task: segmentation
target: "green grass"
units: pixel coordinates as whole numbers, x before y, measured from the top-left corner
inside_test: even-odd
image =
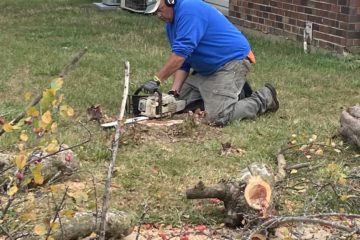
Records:
[[[277,113],[265,115],[253,121],[238,121],[223,129],[216,129],[205,126],[198,127],[190,137],[179,138],[179,142],[171,143],[166,136],[162,142],[155,138],[141,143],[130,134],[126,142],[120,146],[117,162],[117,172],[113,183],[120,187],[113,190],[111,205],[117,208],[132,209],[141,215],[144,202],[150,206],[145,221],[178,224],[182,221],[212,223],[221,221],[222,212],[207,201],[189,201],[184,198],[185,189],[194,185],[200,180],[212,185],[223,178],[235,177],[247,164],[254,162],[264,162],[274,166],[277,150],[289,141],[291,134],[303,135],[303,143],[314,133],[322,142],[336,134],[341,111],[346,107],[359,103],[360,75],[359,65],[347,59],[338,58],[330,54],[303,54],[301,43],[285,42],[277,43],[258,36],[248,35],[257,59],[250,75],[251,86],[259,88],[269,81],[277,88],[281,107]],[[167,58],[169,50],[162,23],[154,17],[122,11],[100,11],[88,0],[16,0],[1,0],[0,5],[0,114],[9,121],[26,106],[22,96],[25,91],[37,92],[49,85],[49,81],[57,75],[72,56],[87,46],[88,52],[74,70],[65,78],[64,91],[67,102],[76,109],[76,120],[86,121],[86,109],[93,104],[100,104],[108,116],[117,115],[121,100],[124,71],[124,61],[129,61],[131,66],[131,91],[153,75]],[[83,168],[95,172],[100,188],[106,173],[113,130],[104,131],[96,122],[87,124],[93,135],[91,143],[75,150],[83,163]],[[75,126],[66,125],[59,137],[68,144],[74,144],[84,139],[86,135]],[[329,150],[325,163],[336,162],[342,163],[351,159],[358,150],[351,148],[338,155]],[[221,143],[228,142],[247,151],[243,156],[220,156]],[[7,152],[14,151],[14,137],[6,134],[0,138],[0,150]],[[289,160],[295,162],[307,161],[304,156],[292,155]],[[336,212],[343,205],[327,207]],[[293,198],[298,200],[303,197],[294,194]],[[195,137],[195,132],[200,132],[199,137]],[[169,87],[170,81],[163,88]]]

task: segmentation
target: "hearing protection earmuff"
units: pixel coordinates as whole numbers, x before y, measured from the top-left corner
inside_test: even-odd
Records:
[[[165,0],[165,4],[169,7],[173,7],[175,4],[175,0]]]

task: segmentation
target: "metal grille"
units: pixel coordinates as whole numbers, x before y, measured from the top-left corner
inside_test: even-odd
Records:
[[[126,8],[138,11],[145,11],[147,5],[146,4],[146,0],[123,0],[121,1],[125,1],[125,6]]]

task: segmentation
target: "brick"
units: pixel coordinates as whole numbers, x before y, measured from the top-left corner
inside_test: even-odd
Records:
[[[359,10],[355,7],[349,7],[349,15],[357,15],[357,10]]]
[[[274,34],[286,36],[293,39],[303,40],[303,34],[305,22],[309,21],[313,23],[314,43],[330,48],[337,49],[343,48],[351,39],[358,40],[357,44],[360,45],[360,0],[230,0],[229,17],[232,21],[247,27]]]
[[[356,7],[360,7],[360,1],[358,0],[350,0],[349,6]]]
[[[337,6],[332,4],[321,2],[314,2],[313,7],[319,9],[330,11],[331,10],[333,6]]]
[[[360,23],[356,23],[355,26],[355,31],[360,31]]]
[[[308,14],[312,14],[312,8],[309,8],[307,6],[304,10],[305,13]]]
[[[347,33],[347,37],[350,39],[360,39],[360,32],[356,31],[357,32],[349,32]]]
[[[350,11],[348,6],[341,6],[340,12],[344,14],[349,14]]]

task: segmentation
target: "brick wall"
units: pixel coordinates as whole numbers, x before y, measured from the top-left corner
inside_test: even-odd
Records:
[[[229,9],[229,19],[235,24],[267,33],[278,35],[282,35],[300,41],[304,41],[304,37],[303,32],[307,21],[312,22],[312,35],[313,39],[311,44],[315,46],[341,52],[345,50],[353,52],[360,52],[360,0],[230,0]]]

